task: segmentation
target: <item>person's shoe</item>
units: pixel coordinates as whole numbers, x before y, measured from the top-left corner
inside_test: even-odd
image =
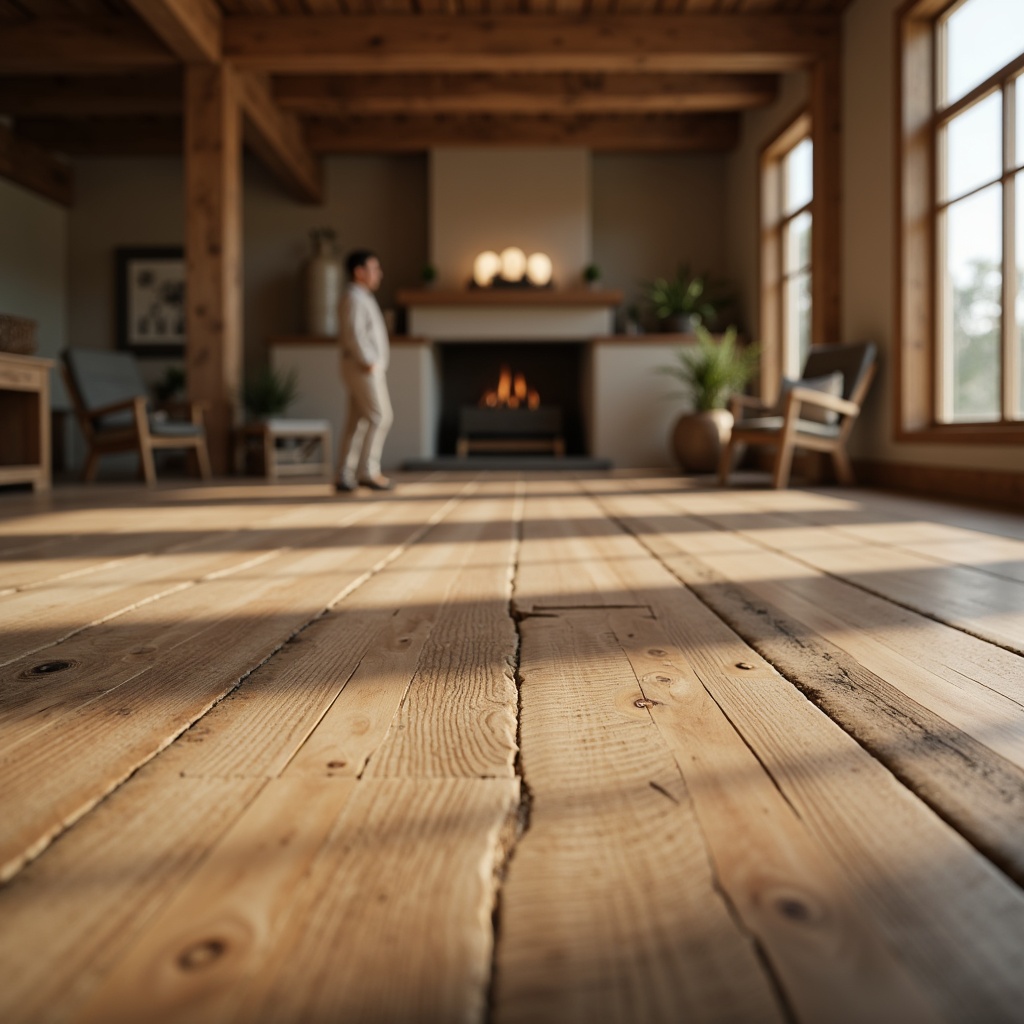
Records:
[[[388,491],[394,488],[391,480],[382,476],[377,476],[370,478],[366,478],[359,481],[360,485],[372,490],[381,491]]]
[[[337,493],[350,493],[355,491],[357,487],[356,482],[349,480],[341,479],[335,481],[334,488]]]

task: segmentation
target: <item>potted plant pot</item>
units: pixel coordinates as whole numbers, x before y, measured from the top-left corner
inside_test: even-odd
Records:
[[[676,421],[672,436],[672,449],[678,464],[684,473],[709,473],[717,471],[722,450],[728,444],[734,421],[732,413],[725,409],[714,409],[684,414]]]
[[[676,364],[659,368],[665,373],[678,379],[684,386],[684,395],[697,410],[684,413],[675,424],[670,442],[673,455],[685,473],[710,473],[717,470],[723,446],[728,443],[733,425],[733,415],[726,407],[730,393],[743,387],[753,374],[757,358],[757,347],[739,348],[736,344],[736,330],[731,326],[718,341],[702,325],[695,328],[697,345],[686,345],[676,351]]]

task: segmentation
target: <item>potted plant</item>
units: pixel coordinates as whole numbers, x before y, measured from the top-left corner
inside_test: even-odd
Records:
[[[582,276],[585,283],[591,288],[596,288],[601,278],[601,272],[599,267],[594,263],[589,263],[583,268]]]
[[[685,472],[712,472],[717,468],[722,448],[728,441],[733,425],[733,415],[726,407],[731,394],[742,390],[755,373],[759,354],[756,346],[738,347],[736,327],[730,326],[719,341],[702,325],[696,325],[697,343],[676,350],[676,363],[658,369],[675,378],[683,385],[682,394],[693,403],[695,411],[683,414],[676,423],[672,437],[672,446],[677,460]]]
[[[428,262],[423,267],[421,273],[421,280],[425,288],[433,288],[436,282],[438,275],[436,267],[432,263]]]
[[[707,274],[691,274],[688,267],[682,265],[673,278],[659,278],[643,284],[643,290],[648,303],[662,330],[683,333],[693,332],[698,325],[715,322],[722,308],[728,300],[726,295],[720,286],[712,282]]]
[[[297,373],[294,369],[286,373],[267,365],[247,379],[243,389],[243,403],[247,412],[252,419],[264,419],[283,414],[298,396]]]

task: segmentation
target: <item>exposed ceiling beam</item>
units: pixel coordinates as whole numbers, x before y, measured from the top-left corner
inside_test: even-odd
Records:
[[[73,173],[71,167],[34,142],[19,138],[6,126],[0,124],[0,177],[8,179],[34,192],[66,206],[73,205]]]
[[[183,84],[181,71],[174,70],[147,74],[130,74],[118,76],[58,77],[0,77],[0,114],[18,117],[114,117],[181,114],[182,106]]]
[[[579,74],[514,75],[282,76],[274,82],[273,93],[278,106],[301,116],[337,117],[453,114],[538,115],[716,112],[743,109],[769,104],[778,92],[774,75],[670,75],[638,73],[629,75]],[[182,73],[173,71],[141,75],[70,77],[0,77],[0,113],[18,117],[90,117],[163,116],[181,113]]]
[[[839,31],[839,17],[827,15],[780,16],[737,13],[730,15],[507,15],[490,17],[433,15],[331,16],[288,17],[238,16],[225,19],[224,54],[240,67],[276,73],[563,72],[780,72],[809,67]]]
[[[430,75],[309,77],[284,75],[276,79],[274,93],[281,106],[305,116],[329,117],[458,114],[529,115],[681,113],[737,110],[770,104],[778,91],[774,75],[687,75],[645,74],[615,75],[570,73],[558,75]]]
[[[268,83],[263,77],[253,73],[240,73],[237,81],[238,97],[245,124],[245,141],[294,196],[303,201],[315,203],[323,202],[323,178],[321,165],[307,144],[301,123],[295,114],[282,110],[275,102]]]
[[[340,120],[312,120],[306,127],[308,148],[316,154],[422,152],[442,145],[572,145],[604,152],[723,152],[733,148],[738,138],[738,116],[725,114],[703,115],[545,118],[533,117],[503,118],[476,117],[454,118],[375,118]],[[181,153],[182,127],[180,118],[151,118],[71,120],[49,118],[18,121],[18,132],[41,144],[75,155],[168,155]]]
[[[221,58],[222,14],[214,0],[125,0],[129,5],[180,60],[186,63],[217,63]]]
[[[143,25],[128,17],[76,18],[38,19],[20,24],[5,24],[0,36],[0,74],[44,75],[114,73],[166,68],[178,65],[178,59]]]
[[[565,118],[516,117],[502,118],[476,117],[442,118],[369,118],[344,121],[314,119],[307,124],[307,138],[315,153],[388,152],[417,152],[444,145],[571,145],[599,151],[644,152],[725,152],[736,145],[739,123],[735,114],[623,117],[576,116]]]

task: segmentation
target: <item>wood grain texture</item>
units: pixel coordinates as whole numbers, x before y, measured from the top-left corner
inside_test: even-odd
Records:
[[[910,968],[949,1006],[961,1013],[982,1012],[993,1019],[1011,1021],[1019,998],[1007,952],[1020,940],[1011,936],[1024,927],[1020,890],[911,795],[876,761],[827,720],[793,687],[775,685],[773,675],[735,671],[740,662],[751,665],[750,652],[720,620],[709,612],[701,629],[682,630],[679,609],[653,601],[655,613],[675,643],[685,652],[706,687],[753,748],[802,818],[809,822],[888,932],[890,944],[901,949]],[[768,696],[757,682],[771,684],[772,697],[789,718],[785,728],[773,727],[765,712]],[[988,929],[993,919],[1009,930],[996,939]],[[681,589],[673,604],[692,605],[694,598]],[[969,963],[961,956],[964,943],[976,951]],[[619,513],[632,498],[618,503]],[[938,730],[934,737],[945,737],[948,731]],[[657,531],[668,532],[663,519]],[[918,769],[928,772],[923,758]],[[845,726],[852,716],[839,717]]]
[[[531,797],[530,824],[514,855],[502,899],[501,933],[497,959],[496,1016],[497,1021],[771,1020],[784,1018],[747,935],[739,929],[713,883],[701,830],[673,759],[646,709],[635,705],[644,698],[631,667],[610,633],[607,611],[589,611],[526,619],[522,624],[522,766]]]
[[[860,1021],[886,1015],[905,1020],[940,1020],[924,986],[915,980],[872,916],[866,913],[827,849],[808,828],[657,620],[625,611],[611,612],[611,625],[634,670],[653,719],[676,758],[704,833],[718,881],[744,925],[757,937],[764,954],[774,966],[787,1000],[799,1019]],[[700,625],[702,609],[690,618],[675,608],[673,629],[686,631]]]
[[[186,63],[216,64],[221,58],[222,13],[215,0],[124,0],[131,8],[163,41],[179,59]]]
[[[409,512],[394,503],[388,507],[402,525],[388,524],[386,514],[361,537],[353,531],[351,546],[338,546],[329,537],[279,558],[276,565],[266,562],[222,580],[211,580],[198,592],[142,608],[143,615],[155,610],[165,623],[200,615],[207,620],[175,640],[177,645],[152,661],[146,657],[158,652],[151,645],[123,647],[126,636],[131,643],[134,612],[121,617],[112,638],[121,651],[120,678],[109,679],[110,656],[90,651],[92,636],[83,637],[82,660],[91,667],[98,685],[95,692],[79,683],[73,700],[57,712],[44,710],[41,721],[20,729],[17,744],[9,743],[0,757],[3,831],[0,836],[4,876],[8,876],[60,832],[188,727],[298,631],[387,562],[422,525],[401,522]]]
[[[261,788],[262,781],[182,779],[149,766],[105,802],[60,843],[0,890],[0,946],[4,983],[0,987],[0,1016],[10,1022],[66,1020],[133,944],[137,936]]]
[[[520,798],[517,779],[496,780],[361,780],[292,904],[257,979],[247,992],[238,991],[239,1019],[272,1023],[284,1020],[410,1020],[468,1022],[479,1020],[485,1007],[492,948],[493,873],[500,854],[500,837]]]
[[[49,593],[69,636],[0,669],[0,832],[8,880],[0,889],[0,1017],[6,1020],[588,1020],[972,1020],[1017,1023],[1024,990],[1018,955],[1024,944],[1024,699],[1020,655],[854,580],[859,553],[940,574],[969,569],[998,587],[1019,585],[1020,518],[857,491],[718,491],[676,476],[636,473],[405,477],[394,495],[335,499],[322,484],[61,488],[47,496],[5,495],[0,504],[0,561],[16,571],[0,602],[13,618]],[[177,572],[187,586],[91,624],[83,592],[109,602]],[[62,671],[25,674],[42,659],[73,662]]]
[[[865,617],[866,594],[780,559],[761,581],[752,580],[752,567],[765,553],[731,531],[717,531],[691,516],[669,514],[670,505],[661,499],[626,499],[608,504],[665,564],[740,635],[857,738],[942,815],[1019,880],[1024,878],[1024,850],[1018,825],[1024,798],[1024,779],[1019,762],[1021,668],[1019,657],[880,601]],[[813,600],[799,599],[791,584],[801,579],[817,588]]]
[[[237,422],[242,380],[242,130],[236,72],[227,65],[210,66],[193,64],[185,71],[184,116],[186,301],[186,369],[190,398],[207,403],[205,422],[210,458],[214,474],[223,474],[231,464],[232,426]]]
[[[303,127],[295,113],[280,108],[271,92],[270,83],[262,76],[250,73],[239,75],[237,81],[238,99],[245,122],[247,141],[267,167],[297,200],[308,203],[323,203],[323,171],[320,163],[308,148]]]
[[[355,782],[347,780],[272,779],[231,829],[113,969],[75,1019],[82,1021],[222,1021],[257,972],[268,967],[268,954],[288,913],[296,890],[316,860],[354,791]]]
[[[776,72],[803,69],[813,57],[825,51],[838,28],[838,21],[827,14],[791,20],[753,14],[726,19],[699,15],[609,15],[596,19],[539,14],[451,18],[441,15],[361,17],[331,16],[286,19],[232,18],[225,24],[224,53],[237,67],[279,73],[358,72],[497,72],[594,71]]]

